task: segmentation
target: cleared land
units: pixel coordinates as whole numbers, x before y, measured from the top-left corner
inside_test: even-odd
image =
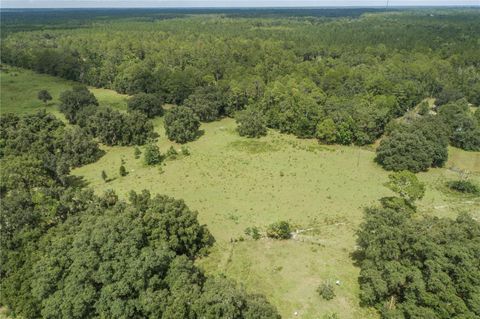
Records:
[[[259,139],[240,138],[235,131],[235,122],[231,118],[202,125],[204,133],[198,140],[187,144],[191,152],[191,156],[181,156],[158,167],[145,167],[142,158],[135,159],[132,147],[102,147],[107,152],[98,162],[76,169],[73,173],[84,178],[85,183],[99,193],[111,188],[124,198],[130,190],[139,191],[143,189],[184,199],[191,208],[198,210],[200,221],[207,224],[217,241],[211,255],[199,262],[208,273],[223,274],[243,284],[249,291],[265,293],[279,309],[284,318],[294,318],[294,312],[298,312],[298,318],[321,318],[324,313],[337,312],[341,318],[375,318],[374,314],[358,306],[358,270],[350,255],[355,249],[355,230],[361,221],[364,207],[375,203],[378,198],[391,194],[383,185],[389,174],[374,163],[374,150],[366,148],[319,145],[315,140],[302,140],[272,131],[266,137]],[[446,167],[419,174],[419,178],[427,184],[427,194],[419,204],[420,212],[440,216],[454,216],[460,211],[469,211],[478,219],[480,215],[480,199],[456,194],[445,188],[445,181],[467,174],[480,183],[480,152],[467,152],[451,148],[449,161]],[[18,70],[17,80],[23,77],[25,81],[4,82],[12,75],[2,73],[2,112],[11,111],[25,113],[41,107],[42,103],[36,100],[36,92],[41,88],[51,88],[52,96],[56,97],[71,84],[55,78]],[[252,240],[243,234],[246,227],[256,226],[263,228],[271,222],[288,219],[298,229],[309,229],[290,241]],[[336,298],[330,301],[323,301],[314,290],[324,280],[340,280],[340,285],[336,287]],[[107,90],[93,91],[101,103],[125,102],[126,97]],[[167,140],[164,133],[162,119],[156,119],[154,123],[160,135],[158,145],[164,154],[171,145],[179,150],[180,146]],[[120,178],[119,170],[123,158],[129,174]],[[111,180],[107,184],[100,178],[103,169]],[[36,85],[34,89],[28,88],[27,78]],[[55,98],[48,110],[55,110],[57,102]]]

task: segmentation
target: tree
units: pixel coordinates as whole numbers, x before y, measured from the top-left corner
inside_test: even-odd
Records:
[[[159,149],[157,145],[153,143],[149,143],[151,144],[146,145],[144,152],[144,160],[146,164],[151,166],[154,165],[161,163],[162,159]]]
[[[165,116],[165,128],[167,137],[171,140],[180,143],[185,143],[194,140],[198,136],[199,132],[200,122],[197,116],[194,114],[192,110],[184,106],[177,106],[167,112]]]
[[[377,154],[375,160],[386,169],[396,171],[408,170],[414,172],[426,171],[432,165],[433,161],[431,155],[432,151],[431,146],[424,136],[420,132],[394,131],[391,135],[382,140],[379,147],[377,149]]]
[[[140,156],[142,153],[139,147],[135,146],[134,151],[134,156],[136,159],[140,158]]]
[[[322,142],[329,144],[333,144],[337,141],[336,134],[336,126],[334,122],[331,118],[327,118],[321,122],[317,125],[316,133],[316,137]]]
[[[47,90],[40,90],[37,95],[38,99],[42,101],[46,106],[47,102],[52,100],[52,96],[50,94]]]
[[[98,102],[95,96],[89,91],[87,87],[78,85],[69,90],[65,91],[61,93],[60,98],[60,110],[65,116],[70,123],[75,124],[77,120],[77,113],[83,108],[87,106],[92,105],[98,106]]]
[[[119,169],[119,172],[120,176],[124,177],[125,176],[128,174],[124,165],[121,165]]]
[[[330,300],[334,298],[335,296],[334,287],[331,283],[327,282],[325,282],[321,284],[317,289],[318,294],[324,299],[326,300]]]
[[[162,100],[157,95],[153,94],[142,93],[138,93],[128,100],[127,105],[129,111],[138,111],[144,114],[149,118],[152,118],[156,116],[163,116]]]
[[[248,107],[246,110],[237,112],[235,117],[237,124],[237,130],[240,136],[244,136],[252,138],[257,138],[263,136],[267,134],[266,122],[264,116],[261,112],[257,110],[253,107]]]
[[[189,95],[187,99],[184,101],[183,105],[193,110],[200,120],[200,121],[209,122],[216,120],[222,113],[224,106],[224,102],[221,93],[217,87],[211,86],[201,87],[195,90],[195,92]]]
[[[411,172],[407,171],[399,171],[389,175],[389,181],[385,184],[388,188],[394,192],[399,194],[401,198],[405,199],[408,202],[413,205],[415,201],[420,199],[424,197],[425,191],[425,184],[419,181],[415,174]]]
[[[267,237],[277,239],[289,239],[291,236],[291,228],[289,223],[285,221],[280,221],[270,224],[267,228]]]

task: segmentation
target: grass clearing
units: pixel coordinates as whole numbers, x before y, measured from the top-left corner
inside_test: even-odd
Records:
[[[59,97],[62,92],[69,89],[77,83],[48,75],[36,73],[32,71],[3,65],[0,71],[0,81],[1,85],[0,96],[0,109],[2,113],[13,113],[22,114],[33,113],[40,109],[44,109],[57,115],[61,114],[58,111]],[[101,105],[108,106],[121,110],[126,110],[126,103],[129,96],[120,94],[112,90],[88,87],[95,95]],[[54,99],[45,105],[37,98],[37,94],[41,89],[46,89]]]
[[[235,131],[235,121],[227,118],[220,121],[203,124],[204,134],[197,140],[187,144],[192,155],[166,161],[159,167],[149,167],[134,157],[134,147],[102,147],[107,153],[97,162],[74,170],[73,174],[83,177],[84,181],[98,193],[112,188],[124,199],[130,190],[148,189],[153,194],[159,193],[183,199],[193,209],[198,210],[200,222],[207,224],[217,241],[209,256],[198,262],[209,274],[223,274],[242,284],[248,291],[263,293],[276,305],[284,318],[294,318],[294,312],[298,312],[297,318],[320,318],[326,313],[337,312],[341,319],[377,318],[373,312],[358,305],[359,286],[357,280],[359,270],[354,264],[350,254],[355,250],[355,231],[362,220],[364,207],[375,203],[380,197],[392,194],[383,185],[387,180],[388,173],[373,162],[375,154],[372,149],[342,146],[323,146],[312,140],[302,140],[270,130],[267,136],[259,139],[241,138]],[[421,214],[454,217],[459,211],[468,211],[480,219],[480,199],[463,196],[446,191],[444,185],[447,180],[458,179],[467,174],[473,180],[480,183],[480,152],[467,152],[450,147],[450,158],[445,168],[433,169],[417,175],[427,184],[426,197],[418,204]],[[42,104],[35,97],[43,82],[51,84],[53,97],[58,99],[58,93],[70,86],[69,82],[27,71],[21,71],[14,82],[4,82],[10,75],[1,73],[2,113],[5,99],[9,102],[8,109],[18,113],[32,112]],[[244,228],[256,226],[263,230],[269,224],[280,220],[290,221],[296,229],[312,229],[286,241],[278,241],[263,239],[256,241],[246,238]],[[335,286],[336,298],[325,302],[315,290],[321,282],[340,280],[340,286]],[[158,145],[163,154],[172,146],[179,151],[181,146],[167,140],[163,127],[163,118],[156,118],[153,122],[160,136]],[[94,92],[101,104],[124,101],[124,97],[106,89],[103,97]],[[120,177],[119,169],[123,158],[128,176]],[[110,182],[106,183],[101,178],[102,169],[106,171]],[[23,91],[34,92],[33,97],[24,97]],[[34,83],[35,89],[28,88]]]

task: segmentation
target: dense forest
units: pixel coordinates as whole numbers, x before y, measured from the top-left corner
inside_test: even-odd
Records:
[[[2,266],[1,303],[24,318],[280,318],[277,311],[262,294],[252,294],[223,276],[207,276],[194,263],[196,259],[207,254],[215,239],[183,201],[165,196],[131,192],[128,200],[121,199],[112,191],[97,196],[69,171],[97,160],[104,154],[98,144],[123,146],[146,145],[153,164],[162,159],[152,143],[158,136],[150,119],[163,116],[166,137],[181,144],[200,138],[200,124],[234,116],[238,134],[254,139],[265,135],[269,128],[301,138],[315,138],[320,143],[376,147],[376,163],[393,172],[387,186],[399,196],[381,198],[380,205],[365,209],[365,220],[358,231],[358,257],[362,305],[376,308],[383,318],[478,318],[480,314],[480,226],[469,214],[462,214],[456,219],[417,217],[415,201],[423,197],[425,188],[413,174],[446,164],[449,144],[467,151],[480,151],[480,10],[356,11],[261,11],[142,12],[89,12],[51,13],[31,20],[26,12],[2,12],[1,62],[82,83],[60,94],[60,109],[68,124],[43,111],[30,115],[1,114],[0,121]],[[106,88],[130,95],[127,113],[100,104],[85,85]],[[53,98],[45,90],[37,96],[45,103]]]

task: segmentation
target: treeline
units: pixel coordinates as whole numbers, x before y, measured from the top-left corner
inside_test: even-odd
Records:
[[[480,105],[480,58],[476,36],[480,31],[477,9],[458,11],[445,11],[395,12],[366,15],[358,19],[328,19],[312,17],[252,18],[236,18],[221,16],[179,18],[146,22],[141,19],[98,21],[93,26],[71,30],[55,30],[9,34],[2,42],[1,58],[4,62],[67,78],[95,86],[111,88],[126,94],[152,94],[165,103],[183,105],[192,110],[200,121],[212,121],[224,116],[233,116],[240,110],[255,109],[260,120],[253,124],[263,131],[268,127],[301,137],[315,137],[325,143],[366,145],[372,143],[383,135],[388,123],[410,111],[427,97],[434,97],[438,107],[463,98],[474,107]],[[468,137],[450,138],[453,145],[469,150],[480,149],[472,133]],[[413,136],[403,134],[411,144]],[[476,132],[474,127],[468,131]]]
[[[328,19],[309,17],[236,18],[220,16],[196,16],[146,22],[140,18],[97,22],[88,28],[16,33],[8,35],[2,42],[1,61],[97,86],[111,88],[126,94],[148,94],[136,99],[145,105],[147,99],[182,105],[193,111],[195,117],[187,116],[192,128],[187,136],[179,136],[178,141],[185,142],[197,136],[194,129],[196,121],[212,121],[225,116],[233,116],[243,109],[251,109],[259,119],[250,125],[246,122],[253,118],[239,115],[244,127],[256,127],[262,133],[244,132],[245,136],[260,136],[269,127],[304,138],[317,138],[324,143],[367,145],[380,138],[396,119],[412,111],[424,98],[433,97],[437,106],[425,113],[446,113],[443,117],[450,128],[447,134],[452,145],[468,150],[480,150],[480,143],[475,136],[478,131],[478,121],[467,120],[462,127],[451,128],[452,114],[445,111],[451,103],[464,99],[469,107],[480,105],[480,65],[476,37],[480,30],[477,9],[459,11],[451,10],[368,14],[358,19]],[[394,133],[408,144],[416,144],[415,134]],[[141,111],[149,117],[163,114],[161,110],[148,106]],[[108,143],[130,144],[129,138],[109,137]],[[410,169],[412,165],[403,163],[399,166],[383,165],[388,169]],[[420,164],[412,170],[423,170],[438,163]],[[381,154],[378,163],[384,164]],[[464,112],[466,117],[474,117]]]
[[[100,196],[94,195],[92,190],[84,188],[80,179],[69,174],[69,169],[93,162],[102,154],[91,134],[78,126],[68,127],[52,115],[41,111],[36,114],[20,117],[10,114],[0,116],[0,219],[1,235],[0,246],[1,305],[6,306],[13,316],[24,318],[213,318],[279,318],[278,312],[262,295],[250,294],[232,282],[222,277],[208,277],[194,265],[195,259],[206,254],[215,240],[205,226],[198,223],[196,212],[190,210],[183,201],[163,196],[152,196],[146,191],[130,194],[129,201],[121,201],[112,190]],[[73,89],[62,96],[80,92],[90,102],[94,101],[88,90]]]
[[[480,224],[471,216],[465,213],[459,214],[455,219],[431,217],[420,217],[416,210],[415,201],[422,198],[426,187],[410,172],[400,172],[390,175],[390,182],[386,185],[400,196],[380,199],[380,205],[366,209],[365,218],[358,232],[358,245],[357,258],[360,264],[361,270],[359,279],[361,290],[360,296],[362,304],[375,307],[380,311],[382,318],[437,318],[441,319],[460,318],[480,318],[480,258]]]

